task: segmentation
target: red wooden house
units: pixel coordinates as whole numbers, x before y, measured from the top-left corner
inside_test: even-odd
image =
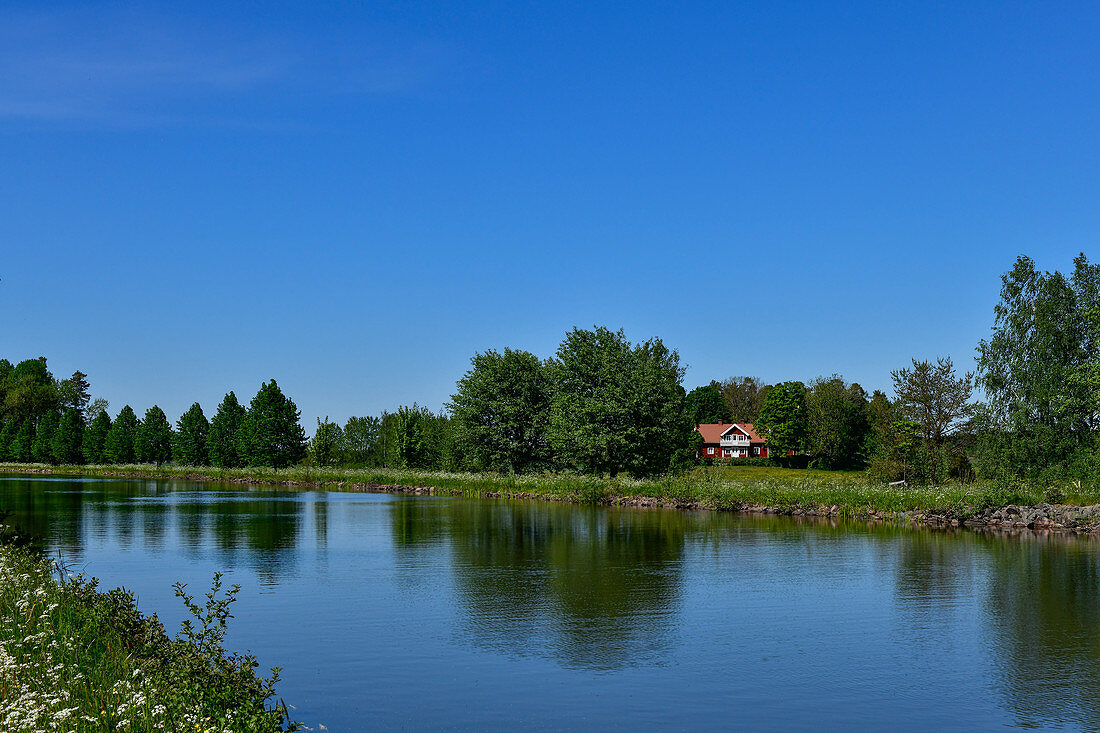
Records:
[[[696,429],[703,437],[703,443],[699,454],[699,458],[733,458],[768,457],[768,450],[765,439],[755,433],[751,423],[728,423],[721,422],[710,424],[699,424]]]

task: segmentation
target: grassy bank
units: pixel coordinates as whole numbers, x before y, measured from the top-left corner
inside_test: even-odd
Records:
[[[50,560],[25,549],[0,546],[0,731],[188,731],[192,733],[295,730],[297,726],[287,723],[284,710],[267,707],[277,673],[270,680],[254,675],[255,661],[251,656],[226,653],[221,644],[233,591],[224,596],[216,586],[202,607],[184,595],[193,618],[176,639],[168,637],[155,617],[145,617],[136,610],[132,594],[121,590],[99,591],[95,580],[66,578]]]
[[[1022,483],[956,483],[939,486],[888,486],[876,481],[865,472],[836,472],[758,467],[730,467],[698,468],[685,474],[646,480],[555,474],[516,475],[428,472],[411,470],[296,467],[277,470],[265,468],[225,469],[204,467],[135,465],[121,466],[35,466],[0,463],[0,471],[38,470],[64,475],[117,476],[265,484],[334,490],[360,490],[379,486],[430,487],[435,494],[472,497],[535,498],[582,503],[609,504],[648,504],[718,510],[740,510],[763,507],[786,511],[837,507],[834,513],[844,516],[908,512],[943,514],[965,518],[987,509],[1013,504],[1033,505],[1045,502],[1082,505],[1100,504],[1100,488],[1079,482],[1054,485]]]

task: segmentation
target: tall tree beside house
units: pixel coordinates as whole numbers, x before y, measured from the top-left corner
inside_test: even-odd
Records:
[[[129,405],[125,405],[120,411],[113,422],[107,436],[104,449],[106,462],[116,464],[127,464],[132,463],[136,460],[135,447],[135,441],[139,423],[136,414]]]
[[[693,425],[705,424],[732,421],[732,413],[729,405],[722,393],[721,387],[718,382],[713,381],[707,385],[697,387],[686,394],[685,403],[687,412]]]
[[[51,452],[55,463],[71,465],[83,463],[83,454],[82,449],[85,426],[83,413],[80,407],[70,406],[62,414],[51,440]]]
[[[926,457],[928,476],[933,485],[938,485],[944,476],[946,467],[945,442],[972,413],[970,402],[974,376],[971,372],[957,378],[951,358],[938,358],[936,362],[912,360],[912,367],[893,371],[892,375],[899,408],[903,417],[918,424]]]
[[[163,410],[155,405],[148,409],[136,432],[135,439],[135,452],[138,461],[144,463],[154,463],[158,465],[172,460],[172,453],[173,433],[172,428]]]
[[[199,403],[195,402],[178,420],[175,433],[175,441],[173,447],[173,455],[176,461],[185,465],[203,466],[208,464],[207,442],[210,429],[210,425]]]
[[[237,433],[237,448],[239,456],[245,465],[281,468],[296,464],[306,456],[307,440],[299,419],[301,414],[292,400],[285,396],[274,379],[262,385],[252,400]]]
[[[54,463],[52,447],[52,440],[60,419],[60,415],[52,410],[39,418],[36,428],[34,440],[32,446],[32,455],[35,462],[40,463]]]
[[[207,442],[208,459],[213,466],[224,468],[242,466],[242,460],[239,453],[237,436],[246,414],[245,408],[240,404],[233,391],[229,391],[223,398],[210,425]]]
[[[862,467],[867,459],[868,436],[871,430],[869,408],[866,394],[859,384],[849,384],[838,374],[827,378],[820,377],[811,383],[806,398],[808,425],[808,450],[815,462],[822,467],[833,469]]]
[[[730,407],[730,421],[735,422],[756,423],[764,398],[771,387],[755,377],[735,376],[727,379],[718,384],[723,396]]]
[[[506,348],[502,354],[492,350],[476,354],[471,360],[471,367],[458,382],[448,405],[458,440],[477,467],[501,471],[519,472],[546,467],[551,459],[548,434],[551,394],[551,384],[547,368],[537,356],[526,351]]]
[[[82,451],[86,464],[102,464],[107,462],[106,453],[106,440],[111,428],[111,420],[106,410],[100,410],[93,419],[84,433]]]
[[[995,320],[991,336],[978,345],[978,381],[987,396],[987,404],[980,414],[980,459],[988,473],[1005,468],[1012,472],[1032,475],[1076,461],[1090,461],[1095,445],[1095,437],[1100,421],[1100,265],[1090,264],[1082,253],[1075,261],[1075,270],[1069,278],[1059,272],[1039,272],[1030,258],[1020,256],[1012,269],[1002,277],[1001,301],[995,306]]]
[[[616,475],[625,469],[640,476],[668,470],[673,456],[687,446],[692,426],[684,408],[683,372],[677,352],[669,350],[658,338],[633,346],[622,333],[599,327],[592,331],[575,328],[567,334],[551,363],[551,372],[554,382],[550,426],[551,444],[559,460],[591,473]]]
[[[791,451],[799,453],[805,450],[808,433],[808,419],[805,385],[799,381],[788,381],[777,384],[770,388],[762,404],[758,418],[754,426],[756,432],[767,440],[770,456],[778,460],[783,460]]]

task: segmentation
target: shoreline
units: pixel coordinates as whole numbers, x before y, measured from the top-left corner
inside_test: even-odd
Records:
[[[312,490],[538,501],[646,509],[673,509],[683,511],[716,511],[755,515],[771,515],[899,524],[937,528],[965,528],[978,530],[1054,532],[1078,534],[1100,534],[1100,503],[1078,505],[1041,502],[1030,504],[1012,502],[971,511],[955,508],[917,508],[900,510],[874,507],[872,503],[818,503],[762,502],[736,498],[731,491],[704,498],[643,491],[658,485],[654,482],[637,482],[629,486],[642,492],[627,491],[605,479],[558,477],[549,490],[540,484],[540,490],[524,490],[518,477],[450,474],[440,483],[469,482],[461,488],[438,485],[423,480],[410,482],[353,480],[364,475],[397,477],[402,471],[327,469],[226,469],[202,470],[195,467],[155,466],[59,466],[2,464],[0,473],[156,480],[179,480]],[[430,479],[433,475],[408,472],[408,478]]]

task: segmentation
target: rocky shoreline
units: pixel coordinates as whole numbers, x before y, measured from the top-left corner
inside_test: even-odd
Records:
[[[776,506],[739,502],[717,506],[700,502],[648,496],[608,495],[598,502],[605,506],[676,509],[686,511],[717,511],[828,519],[849,519],[872,522],[900,523],[943,528],[962,528],[1011,531],[1060,532],[1082,534],[1100,534],[1100,504],[1084,506],[1043,503],[1031,506],[1009,505],[996,509],[988,508],[970,517],[950,512],[907,511],[903,512],[881,511],[865,508],[854,511],[843,506]],[[191,473],[168,477],[152,473],[115,471],[98,471],[90,475],[107,477],[174,480],[279,486],[291,488],[432,496],[461,496],[462,492],[430,486],[414,486],[395,484],[284,480],[265,481],[247,477],[226,477],[197,473]],[[576,497],[532,492],[484,491],[478,497],[570,503],[579,503]],[[0,473],[55,474],[50,468],[3,468]]]

